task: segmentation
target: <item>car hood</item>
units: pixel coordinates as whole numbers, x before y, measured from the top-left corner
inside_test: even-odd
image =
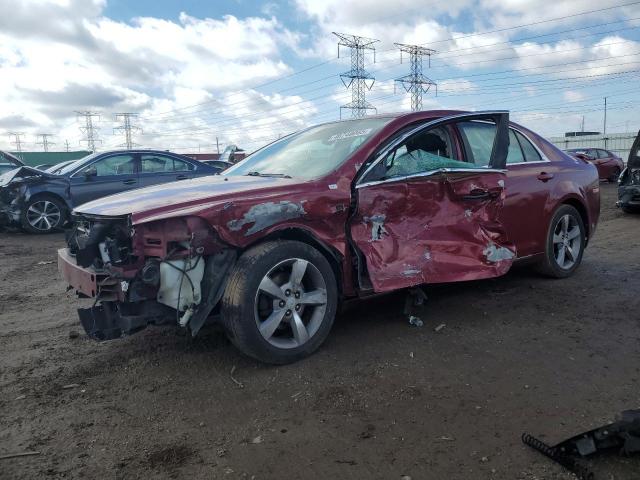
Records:
[[[4,161],[5,162],[16,166],[17,167],[26,165],[22,162],[22,161],[15,156],[7,152],[1,151],[0,152],[0,161]]]
[[[0,187],[4,187],[10,184],[29,179],[42,178],[60,178],[58,176],[42,171],[32,167],[25,166],[21,166],[0,175]]]
[[[216,175],[167,183],[129,191],[98,199],[74,208],[74,214],[114,217],[132,215],[134,223],[167,217],[189,214],[221,201],[226,201],[239,198],[246,199],[253,195],[263,194],[270,189],[281,187],[288,187],[297,184],[299,180],[274,177],[231,176]]]

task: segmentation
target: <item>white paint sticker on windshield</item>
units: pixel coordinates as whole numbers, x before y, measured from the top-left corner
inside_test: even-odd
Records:
[[[332,135],[332,136],[328,138],[327,142],[334,142],[340,140],[351,138],[358,137],[370,134],[373,129],[369,128],[368,129],[354,130]]]

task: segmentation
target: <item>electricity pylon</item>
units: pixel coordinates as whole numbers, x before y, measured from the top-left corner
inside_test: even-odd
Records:
[[[411,45],[395,43],[396,47],[400,49],[402,62],[402,52],[408,53],[410,58],[410,73],[395,80],[396,82],[401,84],[407,92],[411,93],[411,111],[418,111],[422,109],[422,94],[428,92],[431,87],[435,86],[437,95],[437,84],[423,74],[423,57],[428,56],[430,66],[430,56],[435,53],[435,50],[416,45]]]
[[[366,100],[366,91],[371,89],[376,79],[364,69],[364,58],[365,50],[372,50],[374,53],[374,63],[375,61],[375,47],[372,46],[379,40],[353,35],[332,32],[339,38],[338,47],[338,58],[340,55],[340,46],[351,48],[351,70],[340,75],[342,82],[346,88],[351,88],[352,96],[352,101],[340,107],[341,117],[343,109],[351,109],[353,118],[361,118],[365,116],[369,110],[376,111],[376,108]]]

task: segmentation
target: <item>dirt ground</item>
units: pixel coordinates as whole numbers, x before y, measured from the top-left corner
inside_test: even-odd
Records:
[[[63,246],[63,235],[35,236],[0,232],[0,454],[37,450],[38,455],[0,460],[0,479],[72,478],[105,479],[229,478],[264,479],[296,478],[385,479],[574,479],[546,458],[522,445],[519,436],[528,431],[552,443],[609,421],[621,410],[640,407],[640,217],[623,214],[614,208],[615,186],[602,184],[603,204],[599,228],[576,275],[566,280],[549,280],[522,267],[497,280],[428,288],[429,301],[421,312],[424,327],[411,327],[403,314],[403,295],[391,295],[352,306],[340,315],[326,344],[311,358],[291,366],[268,367],[243,357],[215,330],[193,340],[170,329],[151,328],[130,338],[98,344],[84,336],[74,311],[79,303],[60,280],[54,262],[56,248]],[[611,457],[593,461],[594,470],[607,479],[640,478],[640,459]]]

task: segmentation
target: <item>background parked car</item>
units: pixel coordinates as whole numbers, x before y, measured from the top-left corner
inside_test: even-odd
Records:
[[[70,163],[60,168],[54,168],[52,172],[38,170],[34,168],[23,166],[0,177],[0,222],[22,226],[27,231],[33,233],[46,233],[63,226],[73,208],[89,201],[109,195],[151,185],[202,176],[216,174],[219,170],[186,157],[165,151],[131,150],[96,153]]]
[[[0,175],[4,174],[4,173],[22,166],[25,164],[19,159],[8,152],[0,151]]]
[[[585,148],[581,149],[576,149],[565,150],[569,155],[586,160],[595,165],[598,171],[599,177],[601,179],[605,179],[612,183],[617,181],[624,167],[624,163],[622,159],[608,150],[593,148]]]

